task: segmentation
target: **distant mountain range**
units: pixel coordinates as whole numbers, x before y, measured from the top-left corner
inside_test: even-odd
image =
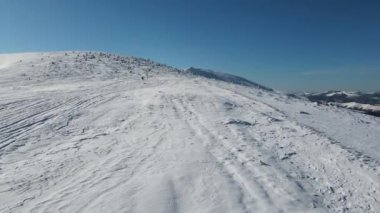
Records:
[[[366,114],[372,115],[380,117],[380,92],[374,92],[370,93],[358,92],[334,91],[327,91],[329,92],[315,93],[306,93],[303,95],[311,101],[321,104],[329,105],[333,105],[350,109],[364,112]]]

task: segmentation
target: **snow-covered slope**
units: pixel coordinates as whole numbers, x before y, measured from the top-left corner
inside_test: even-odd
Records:
[[[0,212],[380,212],[380,206],[380,154],[380,119],[331,106],[316,105],[306,100],[293,98],[258,86],[242,84],[210,75],[196,75],[147,60],[100,53],[76,52],[61,52],[57,53],[41,53],[0,55]]]

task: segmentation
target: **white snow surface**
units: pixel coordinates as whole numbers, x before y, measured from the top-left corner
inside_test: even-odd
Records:
[[[303,99],[289,97],[280,92],[218,80],[192,74],[144,59],[93,52],[56,52],[0,55],[0,212],[380,212],[380,119],[333,106],[320,106]]]
[[[348,102],[346,103],[341,103],[339,104],[340,106],[352,109],[361,109],[365,110],[380,111],[380,105],[363,104],[354,102]]]
[[[345,95],[349,97],[355,97],[359,95],[355,92],[349,91],[337,91],[335,92],[331,92],[326,95],[327,96],[329,97],[337,95]]]

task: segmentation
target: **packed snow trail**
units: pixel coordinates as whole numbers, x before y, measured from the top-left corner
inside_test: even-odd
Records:
[[[32,82],[27,81],[11,82],[1,87],[0,114],[0,212],[378,212],[380,208],[380,181],[379,166],[376,156],[363,157],[324,132],[320,132],[292,113],[289,109],[281,108],[283,103],[291,101],[300,102],[270,91],[173,73],[152,75],[147,81],[142,81],[137,76],[126,78],[71,80],[63,79]],[[380,120],[361,114],[360,119],[373,123],[368,128],[376,129]],[[314,107],[305,102],[302,110],[315,111]],[[330,109],[321,107],[321,111]]]

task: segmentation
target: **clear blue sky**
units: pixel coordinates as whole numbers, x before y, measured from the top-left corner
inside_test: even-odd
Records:
[[[380,1],[356,0],[288,0],[217,0],[84,0],[0,0],[0,53],[19,52],[69,50],[96,50],[143,57],[181,68],[193,66],[236,74],[273,88],[291,91],[314,91],[334,89],[367,90],[380,91]]]

